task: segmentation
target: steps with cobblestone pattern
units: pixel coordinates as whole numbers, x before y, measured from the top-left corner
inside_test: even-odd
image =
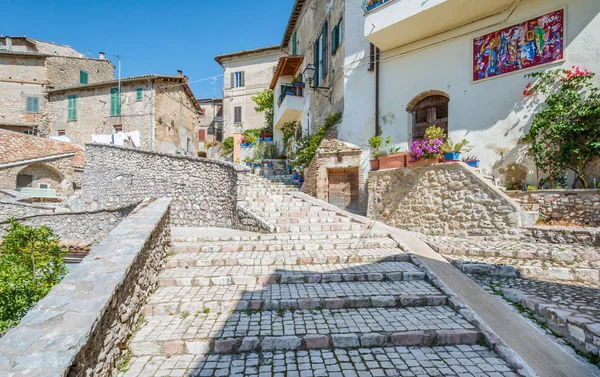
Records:
[[[229,252],[219,251],[215,252],[211,251],[179,253],[170,258],[167,264],[167,268],[184,267],[223,266],[282,265],[302,265],[325,264],[368,263],[393,262],[406,262],[410,260],[410,256],[395,248],[383,249],[362,249],[314,250],[270,251],[241,251]]]
[[[391,281],[367,282],[312,283],[303,285],[295,284],[274,284],[265,286],[247,285],[188,287],[173,286],[159,287],[144,309],[145,315],[178,314],[185,312],[194,314],[207,309],[211,312],[224,312],[230,310],[283,310],[319,308],[332,309],[435,306],[447,304],[447,297],[426,281]]]
[[[220,244],[224,243],[237,244],[241,242],[251,245],[274,243],[284,243],[293,244],[297,242],[307,242],[316,243],[328,241],[334,240],[345,240],[341,242],[366,242],[363,240],[377,238],[391,240],[388,233],[370,230],[368,231],[334,232],[317,232],[290,234],[291,233],[283,234],[276,233],[266,234],[258,234],[250,236],[235,236],[201,235],[194,237],[187,236],[185,237],[173,238],[173,242],[197,242],[203,244]]]
[[[157,280],[160,287],[173,285],[182,286],[223,285],[246,285],[283,283],[296,284],[323,282],[356,281],[397,281],[420,280],[426,279],[426,275],[411,263],[403,262],[386,262],[365,265],[361,264],[298,265],[246,266],[223,266],[176,268],[167,269],[161,273]]]

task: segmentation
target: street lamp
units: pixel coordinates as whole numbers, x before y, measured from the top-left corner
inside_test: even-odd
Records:
[[[303,72],[303,75],[307,81],[310,88],[317,91],[320,89],[328,90],[332,89],[330,87],[314,86],[312,84],[316,73],[316,69],[313,64],[309,63],[305,68]],[[329,97],[324,95],[324,96],[329,98]]]

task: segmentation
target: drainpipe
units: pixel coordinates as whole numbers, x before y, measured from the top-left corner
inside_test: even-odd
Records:
[[[150,132],[149,148],[152,152],[153,148],[154,129],[153,108],[154,85],[154,81],[153,81],[149,79],[147,80],[151,83],[150,102]]]
[[[381,128],[379,119],[380,101],[379,95],[380,77],[380,50],[376,46],[375,51],[375,135],[380,137],[381,133]]]

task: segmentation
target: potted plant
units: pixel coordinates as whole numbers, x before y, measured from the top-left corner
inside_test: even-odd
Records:
[[[292,171],[292,179],[294,180],[298,180],[299,178],[299,174],[297,170],[297,169],[294,168]]]
[[[250,133],[248,133],[248,134],[244,136],[244,140],[247,145],[250,146],[254,146],[256,142],[257,138],[257,137]]]
[[[480,166],[480,160],[475,156],[468,156],[462,159],[462,161],[466,163],[468,165],[472,167],[477,168]]]
[[[294,77],[292,81],[292,82],[295,87],[299,87],[303,88],[305,87],[305,83],[303,82],[302,81],[300,77]]]
[[[400,148],[392,147],[391,142],[391,137],[388,137],[384,143],[380,136],[376,136],[369,139],[369,144],[373,149],[373,157],[376,161],[371,160],[371,166],[372,170],[401,168],[406,166],[406,158],[407,153],[399,153]]]
[[[379,151],[381,147],[382,141],[382,140],[381,136],[373,136],[369,139],[368,143],[372,150],[372,155],[373,159],[370,160],[371,168],[371,170],[375,171],[379,170],[379,161],[378,159],[380,155]]]
[[[244,160],[245,165],[247,166],[251,166],[252,162],[252,160],[248,157],[247,156]]]
[[[304,172],[302,169],[298,174],[298,181],[299,183],[303,183],[304,181]]]
[[[462,152],[469,152],[472,148],[470,145],[468,140],[462,139],[460,142],[454,143],[452,141],[449,137],[440,148],[440,152],[443,152],[444,161],[460,161],[460,157]]]
[[[440,149],[444,142],[444,138],[445,134],[443,129],[432,124],[426,131],[423,139],[413,141],[411,148],[412,159],[408,160],[408,166],[423,166],[437,163],[440,157]]]

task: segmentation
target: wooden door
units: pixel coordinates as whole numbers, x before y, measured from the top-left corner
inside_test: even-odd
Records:
[[[358,168],[350,168],[348,169],[333,169],[329,170],[329,203],[347,211],[356,212],[358,211],[359,193],[358,180],[359,182]]]

